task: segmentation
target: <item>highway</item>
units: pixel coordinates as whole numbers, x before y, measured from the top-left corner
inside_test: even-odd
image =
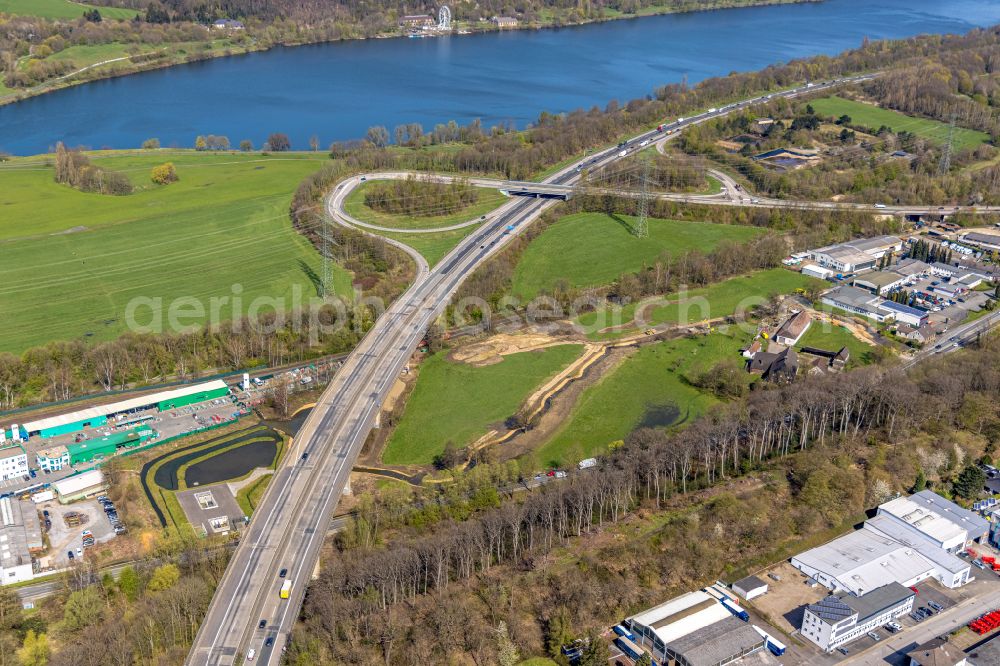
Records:
[[[480,265],[556,202],[545,198],[516,197],[499,208],[433,268],[405,244],[390,240],[417,261],[417,274],[412,286],[385,311],[351,354],[318,401],[276,473],[237,548],[215,594],[186,661],[191,666],[226,666],[241,662],[254,650],[254,663],[273,664],[280,660],[280,652],[297,618],[309,580],[318,565],[319,555],[332,515],[346,485],[352,467],[376,419],[385,396],[434,319],[441,313],[458,287]],[[663,138],[655,129],[629,140],[626,146],[607,149],[567,167],[534,187],[573,188],[583,170],[603,167],[619,159],[620,151]],[[869,77],[864,75],[749,99],[667,125],[666,130],[675,130],[724,115],[774,97],[790,97]],[[340,213],[344,197],[361,181],[357,177],[341,183],[331,194],[327,205],[337,223],[350,224]],[[281,600],[278,593],[284,579],[293,581],[290,599]]]

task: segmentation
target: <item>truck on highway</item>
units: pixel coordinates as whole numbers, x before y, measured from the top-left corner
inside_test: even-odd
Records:
[[[658,124],[657,130],[658,132],[662,132],[665,130],[665,126],[664,124],[660,124],[659,126]],[[998,223],[997,226],[1000,227],[1000,223]]]
[[[624,157],[628,154],[628,150],[626,149],[624,150],[623,150],[618,153],[618,157]]]
[[[292,587],[293,581],[291,580],[285,580],[282,585],[280,590],[279,595],[281,599],[288,599],[290,596],[290,592]]]

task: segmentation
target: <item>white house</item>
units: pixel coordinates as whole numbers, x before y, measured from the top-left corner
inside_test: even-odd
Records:
[[[39,468],[43,470],[54,471],[59,471],[70,464],[70,457],[67,447],[63,445],[58,445],[46,449],[40,450],[36,453],[36,463]]]
[[[27,455],[24,448],[19,444],[13,443],[0,448],[0,480],[8,480],[17,478],[28,473],[28,469]]]

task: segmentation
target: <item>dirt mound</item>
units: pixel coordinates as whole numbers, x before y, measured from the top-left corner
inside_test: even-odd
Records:
[[[562,338],[558,338],[545,334],[528,332],[524,333],[511,334],[501,333],[484,340],[457,348],[450,353],[450,360],[476,366],[484,366],[499,363],[505,355],[531,351],[568,343],[573,341]]]

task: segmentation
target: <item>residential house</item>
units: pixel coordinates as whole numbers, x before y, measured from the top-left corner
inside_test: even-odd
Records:
[[[797,344],[798,342],[808,329],[811,323],[811,318],[807,311],[802,310],[795,313],[781,324],[775,334],[774,340],[779,344],[790,346]]]
[[[895,332],[898,337],[923,345],[933,340],[934,336],[932,330],[928,327],[917,327],[906,324],[899,324],[896,328]]]
[[[243,23],[239,21],[227,18],[219,19],[213,22],[212,27],[215,30],[232,30],[237,31],[246,29]]]
[[[498,16],[494,16],[489,20],[493,25],[501,29],[508,28],[515,28],[518,24],[518,19],[514,17]]]
[[[431,27],[437,24],[436,20],[432,16],[424,14],[425,15],[405,15],[399,19],[399,23],[402,27],[413,28]]]
[[[764,380],[779,383],[788,382],[794,380],[798,367],[798,359],[797,354],[793,348],[789,347],[779,352],[757,352],[748,363],[748,372],[753,373],[761,373]]]
[[[964,652],[953,643],[949,642],[947,638],[937,637],[918,646],[907,653],[907,666],[965,666],[969,663]]]

